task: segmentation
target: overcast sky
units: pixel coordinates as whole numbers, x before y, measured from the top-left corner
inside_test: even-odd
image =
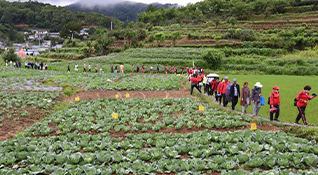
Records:
[[[79,1],[83,2],[87,2],[91,4],[89,5],[92,5],[92,3],[98,4],[102,3],[103,4],[108,3],[112,4],[115,2],[126,1],[124,0],[37,0],[38,2],[49,3],[54,5],[58,5],[63,6],[71,4]],[[160,3],[172,3],[172,4],[176,3],[180,5],[186,5],[189,3],[193,3],[201,1],[204,1],[202,0],[128,0],[131,1],[147,3],[159,2]],[[20,0],[21,2],[25,1],[29,1],[27,0]],[[8,0],[11,1],[20,1],[18,0]]]

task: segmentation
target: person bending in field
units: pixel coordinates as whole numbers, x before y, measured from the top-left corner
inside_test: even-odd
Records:
[[[165,68],[165,72],[167,75],[168,71],[168,66],[166,66]]]
[[[202,93],[198,86],[198,81],[196,75],[193,75],[190,80],[191,82],[191,96],[193,92],[193,88],[195,87],[200,93]]]
[[[95,73],[97,73],[98,69],[96,65],[95,68]]]
[[[89,72],[91,72],[91,65],[89,63],[88,69],[89,67]]]
[[[70,63],[68,63],[67,71],[70,72]]]
[[[157,73],[159,73],[159,65],[157,65]]]
[[[272,93],[270,95],[270,100],[269,105],[270,103],[270,109],[274,108],[278,109],[276,111],[275,118],[274,120],[279,122],[278,117],[279,117],[280,107],[279,109],[280,105],[280,98],[279,89],[281,89],[277,86],[274,86],[273,89]],[[273,118],[274,112],[271,112],[270,110],[270,121],[273,121]]]
[[[297,103],[296,105],[299,112],[297,117],[295,121],[295,124],[299,124],[298,121],[302,118],[304,125],[309,125],[306,120],[305,114],[305,110],[309,100],[310,100],[316,97],[317,95],[315,93],[311,96],[309,98],[309,93],[311,89],[311,86],[308,85],[304,87],[304,90],[300,91],[296,97]]]
[[[182,67],[181,70],[182,70],[182,74],[184,74],[184,67]]]

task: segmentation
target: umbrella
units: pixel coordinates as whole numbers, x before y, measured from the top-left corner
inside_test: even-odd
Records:
[[[218,74],[214,74],[212,73],[208,75],[207,74],[207,78],[211,78],[220,77]]]

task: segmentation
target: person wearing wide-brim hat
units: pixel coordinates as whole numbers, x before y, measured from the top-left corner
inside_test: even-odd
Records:
[[[255,85],[255,86],[252,90],[251,101],[252,99],[253,109],[253,116],[255,117],[257,116],[259,111],[261,107],[261,88],[264,86],[259,82],[258,81]]]

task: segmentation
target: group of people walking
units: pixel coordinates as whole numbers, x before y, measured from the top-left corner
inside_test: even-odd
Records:
[[[30,62],[26,61],[24,64],[24,68],[39,70],[46,70],[48,69],[48,65],[46,63],[40,62]],[[17,68],[21,68],[22,66],[21,62],[18,61],[14,62],[6,60],[6,67],[10,66],[11,67]]]
[[[219,77],[207,77],[207,75],[195,68],[193,68],[194,71],[188,73],[191,84],[191,96],[195,87],[202,94],[201,87],[204,86],[204,92],[211,96],[215,93],[215,99],[221,106],[221,102],[224,107],[228,107],[227,106],[230,101],[232,110],[235,110],[235,107],[239,101],[242,108],[242,113],[246,113],[248,106],[252,104],[253,108],[253,116],[257,117],[261,106],[265,105],[265,99],[263,96],[261,88],[264,86],[260,82],[256,82],[251,90],[249,87],[249,83],[245,81],[242,89],[237,83],[237,79],[233,79],[233,83],[229,81],[229,77],[223,77],[220,82]],[[302,118],[304,125],[308,125],[305,115],[305,110],[309,100],[313,99],[318,95],[314,94],[309,96],[310,89],[312,88],[308,85],[304,87],[304,90],[300,91],[295,99],[294,105],[298,108],[298,114],[295,121],[295,124],[299,124],[299,120]],[[274,86],[272,91],[268,99],[270,119],[270,121],[275,121],[280,122],[279,118],[280,112],[280,106],[281,104],[279,90],[281,89],[277,86]]]

